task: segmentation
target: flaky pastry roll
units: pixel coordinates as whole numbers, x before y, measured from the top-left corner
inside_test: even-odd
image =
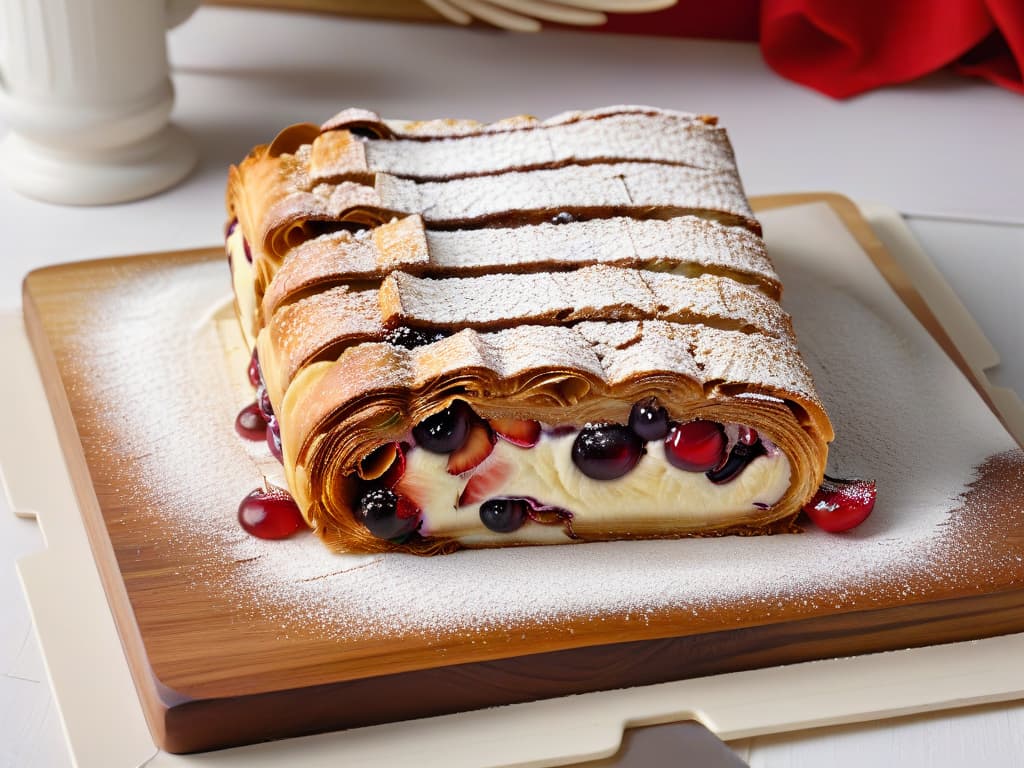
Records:
[[[332,547],[342,551],[435,553],[470,547],[795,530],[795,515],[821,484],[832,429],[796,343],[790,319],[778,302],[781,287],[747,203],[727,138],[714,119],[645,107],[614,107],[541,120],[523,117],[486,125],[469,121],[388,122],[364,110],[346,110],[323,126],[294,125],[231,171],[228,193],[230,254],[239,319],[258,360],[259,385],[291,492],[310,526]]]

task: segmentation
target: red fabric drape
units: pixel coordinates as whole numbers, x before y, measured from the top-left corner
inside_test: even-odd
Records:
[[[982,78],[1024,94],[1024,0],[719,0],[682,0],[673,8],[649,14],[611,16],[606,30],[618,32],[759,41],[766,63],[783,76],[836,98],[845,98],[882,86],[909,81],[950,65],[963,74]]]

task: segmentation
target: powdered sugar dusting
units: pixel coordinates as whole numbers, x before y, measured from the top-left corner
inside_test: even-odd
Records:
[[[237,439],[231,426],[235,413],[252,396],[244,375],[248,356],[226,322],[227,284],[220,261],[175,268],[174,273],[147,277],[143,288],[95,296],[98,309],[67,342],[72,400],[105,403],[109,433],[83,436],[87,453],[104,452],[114,475],[103,479],[138,512],[118,524],[138,527],[142,546],[160,550],[165,561],[190,563],[173,576],[183,589],[218,595],[228,616],[256,612],[280,625],[282,637],[297,631],[335,639],[381,635],[419,637],[434,645],[455,637],[480,637],[492,631],[526,632],[540,623],[558,633],[615,615],[643,624],[671,612],[690,616],[696,626],[730,605],[732,621],[761,620],[783,609],[813,612],[841,610],[863,597],[895,603],[915,597],[925,573],[932,582],[973,585],[981,570],[972,551],[961,548],[950,513],[985,458],[1011,448],[1011,441],[961,376],[874,274],[860,266],[836,278],[837,258],[858,258],[827,219],[816,229],[814,216],[781,213],[764,216],[802,346],[837,430],[829,474],[874,477],[880,497],[873,515],[863,526],[842,536],[811,530],[802,535],[614,543],[472,551],[432,559],[405,555],[338,556],[306,533],[278,543],[245,535],[235,520],[236,505],[265,475],[280,472],[263,448]],[[823,242],[838,254],[827,263],[807,260],[821,253]],[[225,346],[234,362],[224,366]]]
[[[323,133],[315,139],[312,146],[299,148],[295,156],[306,165],[306,178],[315,183],[369,171],[422,180],[436,180],[574,163],[625,161],[662,162],[704,168],[731,169],[734,165],[733,154],[724,130],[688,116],[662,113],[651,115],[637,111],[598,118],[551,124],[538,123],[528,130],[500,131],[483,131],[458,137],[363,139],[335,131]],[[361,141],[363,152],[352,152],[352,141]]]

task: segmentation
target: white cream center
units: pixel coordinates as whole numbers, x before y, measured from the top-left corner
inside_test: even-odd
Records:
[[[254,287],[255,281],[255,269],[245,256],[244,240],[240,225],[236,225],[234,231],[226,238],[226,247],[231,266],[231,273],[235,299],[241,319],[241,324],[247,347],[251,350],[255,345],[252,326],[256,313],[256,308]]]
[[[573,521],[586,521],[618,531],[628,530],[630,518],[658,523],[666,531],[685,531],[699,527],[727,525],[762,505],[771,506],[783,496],[790,483],[790,465],[784,454],[775,448],[751,462],[731,482],[713,484],[703,472],[686,472],[667,463],[662,441],[647,442],[646,452],[632,470],[615,480],[597,480],[587,477],[572,463],[571,450],[576,433],[553,435],[544,433],[536,447],[520,448],[499,438],[491,455],[472,471],[456,477],[446,473],[448,454],[435,454],[416,447],[408,453],[405,473],[396,491],[409,496],[423,510],[422,534],[454,537],[465,543],[557,542],[570,540],[564,526],[530,521],[513,533],[493,533],[480,522],[480,506],[486,499],[497,497],[525,497],[572,512]],[[459,507],[458,501],[471,477],[492,478],[482,499]]]

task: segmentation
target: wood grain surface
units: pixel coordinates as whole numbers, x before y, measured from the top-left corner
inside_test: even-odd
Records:
[[[1020,453],[995,455],[979,468],[978,478],[952,516],[949,546],[976,553],[977,579],[953,582],[925,567],[906,576],[903,595],[865,593],[836,608],[826,601],[779,606],[769,614],[741,601],[698,616],[685,608],[654,611],[640,624],[620,611],[512,632],[497,626],[488,636],[438,632],[436,638],[404,633],[338,638],[324,635],[316,623],[283,634],[279,623],[249,606],[226,603],[218,585],[242,566],[235,562],[214,563],[217,578],[196,578],[212,566],[200,551],[167,539],[167,521],[151,479],[135,473],[136,454],[112,441],[112,422],[128,418],[118,406],[118,380],[104,380],[102,362],[113,339],[162,344],[157,331],[146,341],[150,314],[125,311],[111,297],[195,278],[195,267],[224,259],[221,248],[69,264],[40,270],[27,277],[24,296],[25,317],[96,560],[155,741],[169,752],[190,752],[302,734],[559,696],[809,660],[1024,631],[1024,521],[1019,511],[1024,489],[1024,460]],[[885,252],[851,205],[838,198],[808,196],[759,201],[761,208],[823,199],[834,207],[876,263],[887,263]],[[103,318],[107,335],[93,339],[83,318]],[[223,503],[232,510],[238,500],[228,492]],[[154,370],[153,377],[173,377],[174,371]],[[143,434],[130,450],[147,446]]]

